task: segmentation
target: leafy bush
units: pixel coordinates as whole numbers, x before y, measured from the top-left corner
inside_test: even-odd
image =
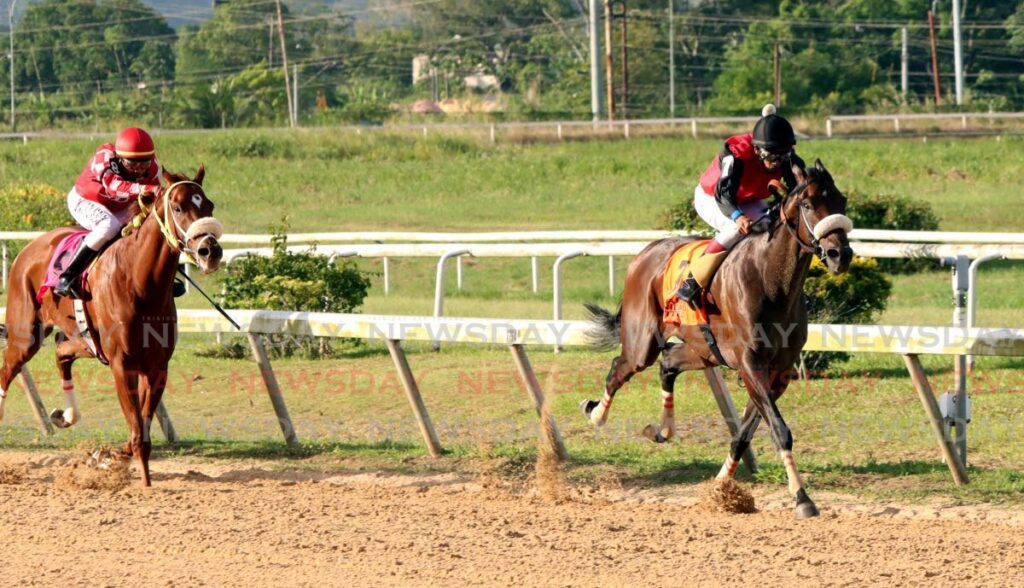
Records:
[[[848,196],[848,205],[847,214],[854,222],[854,227],[868,229],[930,231],[939,230],[939,219],[929,203],[903,196],[885,195],[862,196],[851,192]],[[890,273],[913,273],[937,268],[937,264],[931,259],[879,259],[879,268]]]
[[[49,230],[62,226],[74,225],[67,208],[66,193],[46,184],[19,182],[0,186],[0,230],[17,231]]]
[[[224,301],[228,307],[234,308],[346,313],[355,311],[364,301],[369,285],[369,278],[350,261],[336,264],[330,262],[327,257],[316,254],[314,246],[307,252],[295,253],[287,251],[286,227],[276,228],[272,239],[273,253],[271,257],[247,257],[229,264],[223,278]],[[289,356],[300,352],[308,357],[319,357],[331,354],[328,339],[286,337],[271,337],[271,347],[276,356]]]
[[[872,323],[879,314],[885,310],[892,287],[892,283],[881,270],[875,259],[855,257],[847,273],[833,276],[816,257],[809,270],[804,286],[809,321],[813,323],[828,323],[859,324]],[[808,352],[804,354],[804,365],[811,370],[825,369],[832,361],[844,361],[849,358],[846,353]]]
[[[712,229],[699,217],[693,204],[692,196],[680,200],[663,213],[658,222],[658,228],[666,230],[677,231],[690,234],[712,234]]]

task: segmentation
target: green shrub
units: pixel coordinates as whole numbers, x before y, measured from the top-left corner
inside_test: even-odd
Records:
[[[273,253],[271,257],[246,257],[229,264],[223,277],[225,305],[232,308],[347,313],[355,311],[364,301],[370,283],[368,277],[351,262],[331,263],[327,257],[315,254],[315,246],[307,252],[294,253],[286,250],[285,227],[276,229],[272,238]],[[329,339],[282,337],[270,337],[272,352],[278,356],[289,356],[300,352],[310,358],[330,355]]]
[[[815,257],[809,270],[804,286],[809,321],[813,323],[864,324],[871,323],[885,310],[893,284],[880,268],[876,260],[868,258],[854,257],[848,272],[840,275],[831,274]],[[808,352],[803,354],[804,364],[810,370],[826,369],[832,361],[845,361],[849,356],[844,353],[820,352]]]
[[[658,229],[677,231],[689,234],[701,234],[710,235],[714,231],[697,213],[691,196],[678,201],[662,214],[658,222]]]
[[[939,219],[929,203],[903,196],[885,195],[862,196],[855,193],[849,193],[847,214],[854,222],[855,228],[870,229],[923,231],[934,231],[939,229]],[[932,259],[880,259],[878,265],[883,271],[891,273],[913,273],[937,268],[937,262]]]
[[[55,228],[74,224],[68,211],[66,200],[66,191],[61,191],[47,184],[19,182],[0,187],[0,230],[9,231],[23,231],[50,230]]]

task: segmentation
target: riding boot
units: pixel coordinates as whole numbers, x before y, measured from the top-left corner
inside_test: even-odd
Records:
[[[690,272],[680,287],[678,294],[679,298],[691,306],[696,308],[696,302],[701,291],[706,288],[715,272],[727,255],[729,251],[720,251],[712,253],[706,253],[691,263]]]
[[[79,247],[70,263],[66,267],[60,275],[58,283],[53,290],[55,295],[64,297],[71,295],[74,297],[80,298],[79,286],[80,276],[96,257],[98,252],[90,248],[83,242]]]

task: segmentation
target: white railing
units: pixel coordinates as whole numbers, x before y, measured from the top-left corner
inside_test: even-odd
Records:
[[[998,119],[1024,119],[1024,113],[1016,112],[988,112],[984,113],[970,112],[968,113],[909,113],[849,115],[834,115],[826,117],[826,137],[833,138],[834,122],[847,121],[871,122],[886,121],[892,122],[895,133],[901,132],[901,121],[919,121],[923,120],[938,121],[946,121],[950,120],[959,121],[961,130],[968,130],[968,120],[985,119],[991,123]]]
[[[359,135],[364,133],[399,132],[410,133],[427,137],[433,133],[456,132],[484,132],[492,143],[498,142],[501,133],[526,132],[547,133],[562,141],[568,131],[583,132],[593,135],[617,134],[628,140],[631,136],[631,130],[645,127],[654,128],[685,129],[693,138],[699,138],[702,125],[737,125],[748,130],[759,117],[749,116],[727,117],[696,117],[618,120],[614,121],[569,120],[549,121],[443,123],[398,123],[382,125],[354,125],[323,127],[309,127],[337,133],[349,133]],[[835,133],[835,122],[891,122],[896,133],[901,132],[901,121],[958,121],[960,130],[968,130],[968,121],[984,120],[992,124],[997,120],[1015,120],[1024,118],[1024,112],[965,112],[961,113],[912,113],[837,115],[827,116],[824,120],[825,136],[831,138]],[[0,140],[12,140],[26,143],[31,140],[48,140],[87,139],[92,141],[115,136],[117,130],[104,131],[72,132],[57,131],[0,133]],[[246,129],[152,129],[153,133],[158,135],[231,133]],[[267,127],[247,130],[282,133],[295,133],[296,129],[281,127]],[[821,129],[820,123],[813,121],[799,129],[804,137],[810,137],[809,128]]]
[[[558,427],[545,401],[544,393],[526,355],[526,346],[587,346],[589,323],[578,321],[551,321],[313,313],[274,311],[228,310],[247,337],[286,441],[294,444],[298,439],[261,335],[279,335],[378,340],[386,343],[430,454],[437,456],[443,452],[410,366],[400,343],[406,341],[507,346],[538,414],[547,424],[542,427],[555,454],[564,457],[566,453]],[[944,456],[957,483],[966,483],[965,453],[958,453],[949,430],[949,422],[956,422],[959,436],[966,440],[966,416],[942,414],[920,363],[919,354],[1024,356],[1024,329],[973,329],[942,327],[862,325],[810,325],[805,351],[828,351],[894,353],[902,355]],[[238,333],[224,317],[212,310],[179,310],[177,326],[180,333],[203,334]],[[733,434],[739,420],[720,375],[712,368],[705,371],[720,408]],[[45,422],[45,409],[26,368],[22,370],[22,382],[39,423]],[[151,344],[162,344],[159,332],[153,331]]]

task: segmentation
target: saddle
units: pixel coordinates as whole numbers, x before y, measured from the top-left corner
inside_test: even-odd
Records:
[[[687,274],[689,265],[691,261],[701,256],[710,243],[710,239],[695,241],[682,245],[671,255],[666,267],[662,284],[662,294],[664,313],[663,319],[666,324],[685,326],[699,325],[707,322],[706,312],[704,308],[703,294],[698,305],[699,310],[694,309],[680,299],[677,294],[680,286]]]

